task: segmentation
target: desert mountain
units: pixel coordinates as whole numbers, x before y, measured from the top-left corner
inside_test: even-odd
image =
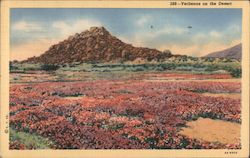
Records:
[[[32,57],[23,62],[41,63],[54,64],[59,64],[77,62],[99,62],[120,61],[132,61],[136,59],[151,60],[159,60],[168,58],[172,56],[171,51],[166,51],[162,52],[158,50],[140,47],[135,47],[130,44],[126,44],[114,36],[113,36],[103,27],[91,27],[90,29],[80,33],[76,33],[75,35],[69,37],[63,41],[62,41],[57,44],[53,45],[44,53],[38,57]]]
[[[211,53],[205,56],[206,57],[221,58],[227,58],[241,60],[242,56],[242,44],[238,44],[238,45],[232,47],[224,50]]]

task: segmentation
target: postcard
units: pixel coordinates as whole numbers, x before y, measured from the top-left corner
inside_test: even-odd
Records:
[[[122,1],[88,1],[18,0],[8,1],[1,1],[1,127],[0,156],[4,158],[21,157],[31,158],[50,157],[103,157],[152,158],[183,157],[249,157],[249,17],[249,1],[149,1]]]

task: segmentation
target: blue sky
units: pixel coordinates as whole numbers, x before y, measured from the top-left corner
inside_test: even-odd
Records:
[[[104,26],[109,32],[122,40],[135,46],[141,46],[159,49],[160,50],[169,49],[175,54],[184,54],[196,56],[201,56],[211,52],[223,49],[237,44],[241,42],[242,14],[240,9],[118,9],[100,9],[96,8],[82,9],[27,9],[11,9],[11,25],[10,29],[11,35],[11,60],[16,59],[21,60],[33,56],[38,56],[48,49],[51,45],[63,40],[69,36],[87,29],[92,26]],[[192,29],[187,27],[192,25]]]

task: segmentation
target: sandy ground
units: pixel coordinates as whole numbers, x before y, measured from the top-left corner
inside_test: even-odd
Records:
[[[215,120],[207,118],[199,118],[198,120],[189,122],[187,124],[188,127],[182,128],[182,129],[179,133],[186,136],[190,138],[207,141],[210,142],[219,142],[224,144],[228,144],[237,143],[240,141],[240,127],[241,125],[237,123],[228,122],[220,120]]]
[[[148,79],[144,79],[144,81],[149,82],[188,82],[186,81],[190,82],[194,81],[195,82],[209,82],[207,81],[212,82],[239,82],[242,80],[240,79],[177,79],[161,78],[150,78]]]
[[[230,98],[235,99],[241,99],[241,93],[216,93],[218,94],[212,93],[203,93],[201,94],[205,96],[218,97]]]
[[[83,96],[78,96],[80,97],[64,97],[65,99],[72,100],[77,100],[82,99]]]

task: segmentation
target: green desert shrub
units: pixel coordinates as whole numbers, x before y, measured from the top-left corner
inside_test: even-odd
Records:
[[[54,144],[54,142],[53,142],[48,139],[33,133],[33,134],[26,132],[21,132],[16,130],[12,128],[10,128],[10,141],[12,142],[17,141],[23,144],[24,144],[27,149],[47,149],[51,148]]]
[[[42,70],[49,71],[54,71],[60,68],[60,66],[52,64],[43,64],[41,67]]]
[[[236,69],[230,69],[229,71],[232,77],[240,78],[241,77],[242,71],[242,70],[238,68]]]

